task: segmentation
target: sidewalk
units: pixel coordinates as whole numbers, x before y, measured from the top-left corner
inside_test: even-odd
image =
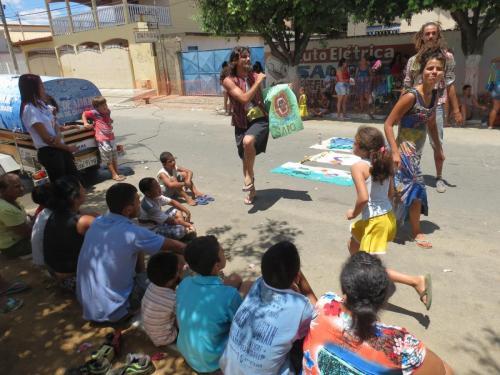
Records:
[[[148,96],[150,97],[156,95],[156,90],[150,89],[111,89],[99,88],[101,93],[107,100],[109,107],[136,107],[136,102],[139,98]]]
[[[188,96],[171,95],[167,96],[151,97],[150,103],[160,108],[175,108],[195,110],[214,111],[222,111],[223,105],[223,98],[216,96]],[[136,104],[144,104],[144,100],[141,100],[142,103],[136,100]]]

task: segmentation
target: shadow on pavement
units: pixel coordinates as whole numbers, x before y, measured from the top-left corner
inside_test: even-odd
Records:
[[[213,235],[217,237],[225,252],[226,257],[229,259],[236,257],[243,259],[248,263],[243,268],[237,271],[242,277],[246,278],[250,277],[254,278],[260,274],[260,266],[262,254],[271,246],[280,241],[288,241],[295,242],[296,238],[304,233],[300,229],[290,226],[287,221],[275,220],[267,219],[266,221],[248,229],[248,233],[258,234],[254,240],[249,239],[247,233],[239,232],[234,232],[231,225],[209,228],[206,232],[207,235]]]
[[[436,180],[435,176],[431,175],[423,175],[424,183],[425,185],[429,187],[436,188]],[[443,181],[447,187],[457,187],[457,185],[456,184],[452,184],[445,179],[443,179]]]
[[[255,200],[253,205],[248,212],[252,214],[261,211],[265,211],[272,207],[275,203],[281,199],[288,199],[306,201],[312,201],[311,197],[307,191],[303,191],[284,189],[275,188],[269,189],[257,190],[257,196]]]
[[[410,242],[414,239],[413,238],[410,225],[407,220],[403,226],[398,226],[397,231],[396,238],[392,241],[398,244],[405,245],[407,241]],[[428,235],[433,233],[436,231],[440,230],[440,226],[430,221],[426,220],[421,220],[420,224],[422,233]],[[432,242],[431,238],[428,239]]]
[[[421,313],[415,312],[399,306],[395,305],[391,303],[387,303],[384,309],[388,311],[394,312],[400,314],[406,315],[415,318],[421,326],[422,325],[427,330],[430,324],[430,317]]]
[[[500,332],[489,327],[485,327],[478,332],[476,331],[467,335],[467,341],[454,346],[455,349],[463,353],[464,356],[470,357],[471,362],[477,364],[476,366],[479,370],[472,370],[469,374],[473,375],[494,374],[500,374]]]

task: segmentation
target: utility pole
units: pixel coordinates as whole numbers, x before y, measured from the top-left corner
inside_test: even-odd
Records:
[[[7,23],[5,18],[4,7],[1,1],[1,0],[0,1],[0,14],[3,26],[7,44],[9,52],[10,55],[13,63],[15,73],[19,75],[19,70],[16,57],[13,48]]]
[[[16,15],[19,23],[22,36],[22,37],[23,42],[25,39],[24,30],[23,32],[23,27],[21,19],[19,12],[16,12]]]

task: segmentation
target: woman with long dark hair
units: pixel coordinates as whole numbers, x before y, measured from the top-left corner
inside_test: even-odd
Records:
[[[46,170],[50,180],[54,181],[63,176],[68,175],[78,176],[78,172],[74,161],[73,152],[77,151],[76,146],[64,144],[53,114],[52,108],[45,103],[46,95],[40,76],[32,74],[25,74],[20,76],[19,81],[19,88],[22,102],[20,112],[22,121],[25,127],[31,136],[34,145],[37,150],[37,156],[38,160]]]
[[[45,263],[48,269],[58,282],[60,286],[65,289],[73,291],[75,288],[75,278],[78,258],[86,232],[95,218],[89,215],[83,215],[79,213],[80,207],[85,202],[85,191],[77,178],[73,176],[65,176],[52,183],[52,196],[49,202],[49,207],[52,212],[47,221],[44,229],[43,250]]]
[[[408,217],[411,227],[411,235],[417,246],[424,249],[432,249],[432,243],[427,240],[420,227],[420,214],[428,215],[428,206],[426,190],[421,167],[421,159],[428,132],[434,145],[435,159],[443,161],[445,159],[436,124],[436,109],[438,102],[437,92],[434,87],[441,80],[444,73],[446,59],[441,50],[432,48],[422,53],[419,60],[420,68],[419,73],[422,77],[422,83],[403,92],[400,98],[385,121],[384,129],[387,140],[390,146],[394,163],[396,168],[395,183],[395,189],[397,194],[396,205],[396,215],[399,222],[403,223]],[[393,126],[399,123],[397,139],[394,133]]]
[[[304,342],[303,373],[307,375],[332,374],[370,374],[374,375],[391,374],[452,375],[453,371],[444,361],[404,328],[383,324],[378,319],[379,313],[386,303],[394,287],[379,257],[363,252],[358,252],[350,257],[344,265],[341,272],[340,281],[343,297],[329,292],[320,298],[316,305],[316,316],[310,324],[310,330]]]

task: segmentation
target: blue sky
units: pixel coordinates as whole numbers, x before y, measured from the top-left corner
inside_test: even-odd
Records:
[[[48,19],[44,0],[1,0],[5,8],[5,13],[8,23],[17,23],[17,13],[19,13],[23,24],[48,24]],[[53,17],[62,16],[66,16],[65,3],[63,2],[58,2],[50,5]],[[88,10],[88,7],[80,4],[71,3],[72,13],[77,13]]]

